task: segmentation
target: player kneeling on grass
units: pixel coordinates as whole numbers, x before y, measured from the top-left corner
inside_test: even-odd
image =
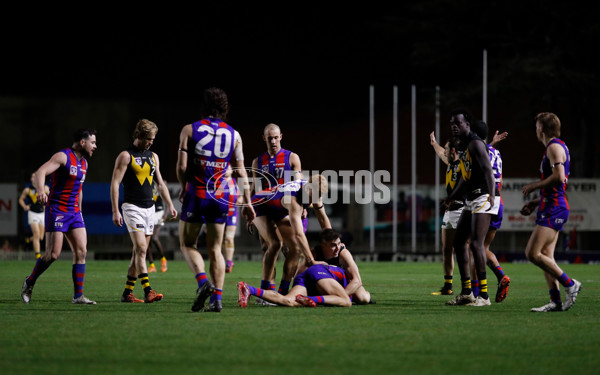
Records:
[[[283,306],[294,307],[306,306],[307,307],[315,307],[318,305],[324,305],[346,307],[352,306],[352,302],[345,289],[347,282],[345,273],[343,269],[337,266],[331,265],[317,264],[309,267],[295,277],[293,286],[287,295],[282,295],[276,291],[257,288],[253,287],[242,281],[238,282],[238,303],[240,307],[247,307],[250,296],[254,296],[275,304]]]

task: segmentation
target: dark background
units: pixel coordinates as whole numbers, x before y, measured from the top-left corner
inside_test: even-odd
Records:
[[[157,123],[160,129],[153,150],[159,154],[163,176],[174,183],[177,141],[182,125],[198,120],[201,90],[215,85],[227,91],[230,102],[230,124],[242,134],[247,162],[266,149],[260,137],[266,123],[276,122],[284,131],[283,147],[299,153],[304,170],[356,170],[369,168],[369,85],[375,86],[376,169],[392,170],[392,89],[399,87],[399,183],[410,183],[410,91],[413,84],[417,86],[418,162],[418,183],[433,184],[434,155],[428,141],[435,124],[435,86],[440,86],[441,142],[449,137],[448,121],[451,108],[466,105],[477,117],[482,117],[482,60],[484,48],[488,54],[488,122],[491,130],[509,131],[509,137],[500,147],[504,161],[504,177],[536,177],[544,147],[535,138],[533,117],[540,111],[554,111],[562,120],[563,134],[572,154],[572,177],[600,177],[600,158],[596,150],[600,137],[596,121],[599,104],[597,65],[600,26],[592,10],[574,3],[547,1],[432,1],[396,2],[393,9],[366,6],[330,8],[306,3],[266,8],[220,5],[196,5],[192,8],[146,7],[133,3],[127,11],[120,7],[96,9],[26,9],[2,14],[0,77],[0,144],[3,182],[22,182],[57,150],[70,145],[72,132],[81,126],[98,128],[98,150],[90,162],[89,181],[110,181],[114,159],[129,141],[136,120],[145,117]]]

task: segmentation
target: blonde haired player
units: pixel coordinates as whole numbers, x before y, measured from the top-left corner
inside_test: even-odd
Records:
[[[121,297],[121,302],[134,303],[144,302],[149,303],[162,300],[163,295],[153,290],[150,285],[146,263],[146,254],[154,227],[154,216],[155,210],[153,196],[153,182],[164,201],[168,211],[174,219],[177,215],[166,185],[162,179],[158,155],[149,150],[153,143],[158,131],[157,125],[146,119],[141,119],[136,125],[133,142],[130,147],[120,153],[116,159],[111,182],[111,200],[114,224],[119,227],[126,224],[131,239],[133,244],[132,257],[128,268],[126,286]],[[143,301],[132,294],[137,278],[140,279],[145,295]],[[123,182],[124,198],[122,206],[123,216],[119,210],[119,186]]]

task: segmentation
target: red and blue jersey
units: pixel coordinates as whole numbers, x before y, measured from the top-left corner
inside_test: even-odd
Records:
[[[547,150],[550,145],[555,144],[559,144],[564,149],[566,156],[566,161],[564,162],[565,180],[560,185],[547,188],[540,189],[540,203],[539,210],[544,211],[548,206],[555,207],[561,207],[569,210],[568,202],[565,194],[567,183],[570,173],[570,156],[568,148],[562,140],[554,138],[548,144],[544,153],[540,167],[541,180],[543,180],[551,175],[553,167],[550,163],[550,161],[547,156]]]
[[[502,179],[502,160],[500,152],[491,145],[487,144],[488,151],[491,165],[492,169],[492,173],[495,181],[496,189],[495,194],[496,196],[500,195]]]
[[[345,288],[346,287],[348,282],[347,281],[346,275],[344,269],[339,266],[329,264],[328,267],[330,272],[334,277],[334,278],[339,284]]]
[[[261,173],[257,181],[256,180],[257,186],[256,191],[264,190],[273,187],[273,186],[282,184],[291,180],[291,172],[292,168],[290,162],[291,151],[281,148],[277,154],[271,157],[267,151],[256,159],[258,163],[257,168]]]
[[[203,198],[213,197],[217,199],[222,198],[223,188],[227,185],[225,174],[233,154],[237,139],[235,130],[229,125],[219,119],[211,118],[206,118],[192,124],[193,132],[192,138],[188,146],[188,175],[187,179],[188,183],[187,192],[193,192],[197,198]]]
[[[72,148],[65,148],[59,152],[65,153],[67,157],[67,161],[65,165],[60,167],[51,175],[50,182],[50,192],[48,200],[53,209],[63,212],[78,213],[80,209],[79,203],[82,186],[85,180],[88,164],[85,158],[78,159]]]

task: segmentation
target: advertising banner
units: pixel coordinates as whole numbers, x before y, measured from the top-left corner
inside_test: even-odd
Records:
[[[16,236],[18,229],[18,209],[20,209],[18,202],[18,197],[17,184],[0,184],[0,235],[9,236]]]
[[[562,231],[569,231],[576,227],[578,231],[596,231],[600,230],[600,196],[599,192],[600,180],[596,179],[569,179],[567,186],[567,198],[570,208],[570,212],[568,220]],[[520,210],[527,201],[539,196],[539,190],[527,197],[523,197],[522,190],[523,186],[536,180],[534,179],[510,179],[506,178],[503,182],[501,195],[504,203],[504,210],[502,226],[500,230],[513,231],[531,231],[535,225],[536,215],[537,211],[528,216],[521,215]]]

